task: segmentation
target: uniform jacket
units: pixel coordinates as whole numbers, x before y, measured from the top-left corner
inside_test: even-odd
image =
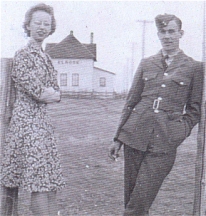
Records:
[[[194,60],[186,55],[181,51],[175,56],[172,62],[164,72],[162,61],[162,54],[161,50],[158,54],[142,60],[137,70],[130,90],[127,97],[126,101],[115,136],[114,140],[118,140],[130,146],[139,150],[146,151],[150,145],[151,150],[159,152],[166,152],[179,146],[190,133],[192,129],[200,120],[200,114],[203,83],[203,63]]]

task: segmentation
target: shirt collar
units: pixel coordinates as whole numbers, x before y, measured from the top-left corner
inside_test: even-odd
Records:
[[[171,55],[166,54],[162,48],[162,55],[164,56],[168,56],[169,58],[173,58],[180,52],[182,51],[179,49],[173,54]]]

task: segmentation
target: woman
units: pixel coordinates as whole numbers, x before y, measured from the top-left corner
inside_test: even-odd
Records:
[[[2,177],[1,181],[7,192],[11,194],[20,187],[31,192],[31,210],[34,215],[57,215],[56,191],[65,186],[59,161],[53,129],[47,114],[47,104],[60,101],[60,93],[56,78],[57,74],[52,64],[50,57],[43,51],[41,47],[44,40],[55,31],[56,25],[52,7],[44,4],[38,4],[30,9],[25,16],[25,21],[23,27],[25,31],[30,39],[27,46],[17,52],[14,57],[12,73],[12,78],[15,82],[16,94],[16,99],[8,132],[4,149],[4,157],[2,167]],[[10,208],[8,202],[4,207]]]

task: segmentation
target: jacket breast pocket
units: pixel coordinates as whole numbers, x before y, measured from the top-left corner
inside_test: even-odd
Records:
[[[158,74],[157,72],[149,71],[145,71],[143,74],[143,79],[145,86],[146,89],[149,88],[156,86],[156,78]]]
[[[189,87],[190,86],[190,82],[191,82],[190,78],[186,77],[172,77],[172,82],[174,86],[174,92],[178,98],[181,97],[179,98],[183,98],[187,96]]]

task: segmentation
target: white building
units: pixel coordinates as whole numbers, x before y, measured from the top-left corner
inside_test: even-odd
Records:
[[[58,82],[62,92],[66,93],[71,94],[75,92],[85,92],[108,93],[113,93],[114,91],[115,73],[110,72],[93,66],[96,59],[96,44],[93,43],[93,33],[91,33],[91,44],[81,44],[73,35],[72,30],[69,35],[59,43],[55,44],[54,43],[46,44],[45,51],[49,54],[52,59],[53,64],[55,68],[58,72]]]

